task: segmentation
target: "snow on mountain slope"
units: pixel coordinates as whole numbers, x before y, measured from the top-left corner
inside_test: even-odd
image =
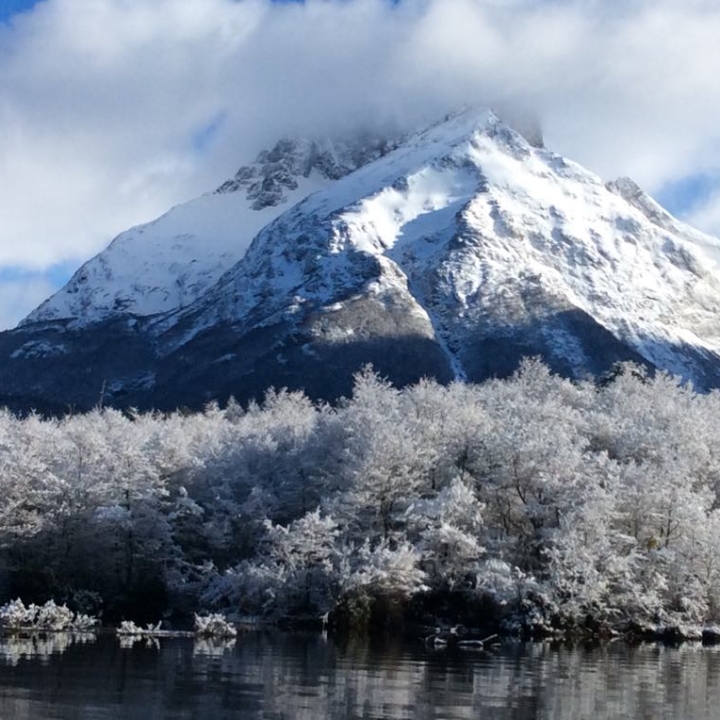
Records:
[[[410,139],[400,148],[299,203],[263,230],[245,255],[199,302],[187,309],[183,342],[216,323],[247,318],[289,318],[319,307],[331,315],[337,305],[357,293],[382,294],[386,288],[411,296],[415,313],[424,314],[460,377],[473,362],[473,335],[493,333],[517,336],[523,326],[542,336],[567,365],[581,367],[590,360],[586,346],[554,318],[580,312],[652,363],[688,378],[693,376],[693,365],[682,348],[720,356],[720,277],[715,270],[720,242],[678,222],[625,181],[606,186],[597,176],[551,152],[531,145],[491,114],[466,111]],[[359,268],[374,258],[376,269],[369,278]]]
[[[108,248],[83,265],[63,288],[32,312],[21,324],[67,319],[77,328],[119,315],[148,316],[172,311],[190,305],[242,256],[257,233],[287,208],[313,192],[327,187],[338,178],[386,152],[388,141],[367,133],[351,140],[315,142],[304,140],[281,140],[272,150],[262,152],[254,164],[242,167],[234,178],[226,182],[215,192],[177,206],[155,221],[131,229],[118,236]]]

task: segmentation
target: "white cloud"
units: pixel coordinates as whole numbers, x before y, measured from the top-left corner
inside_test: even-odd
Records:
[[[103,248],[116,232],[161,213],[173,204],[214,187],[279,134],[340,127],[374,118],[416,122],[468,102],[517,101],[541,114],[549,145],[606,176],[629,174],[653,192],[686,175],[717,172],[720,167],[720,87],[714,76],[720,64],[720,5],[714,0],[628,0],[620,4],[597,0],[405,0],[395,9],[386,0],[310,0],[304,5],[273,5],[267,0],[46,0],[8,26],[0,26],[0,264],[41,270],[60,262],[80,262]],[[206,143],[197,142],[209,125],[216,126]]]

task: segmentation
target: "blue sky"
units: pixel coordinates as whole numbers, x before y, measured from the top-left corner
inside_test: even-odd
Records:
[[[0,4],[0,21],[6,21],[16,14],[31,9],[40,0],[3,0]]]
[[[123,229],[153,219],[175,204],[214,188],[282,134],[326,133],[379,119],[414,125],[468,103],[517,102],[541,117],[548,146],[609,179],[628,174],[672,211],[720,236],[720,90],[715,73],[720,64],[720,4],[714,0],[646,0],[641,3],[608,3],[604,0],[404,0],[314,0],[283,2],[264,0],[0,0],[0,328],[13,325]]]

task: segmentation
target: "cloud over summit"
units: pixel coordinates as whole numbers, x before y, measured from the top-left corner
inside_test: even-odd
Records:
[[[151,219],[173,204],[213,188],[281,134],[333,132],[375,120],[414,125],[468,103],[518,103],[541,116],[548,145],[609,178],[628,173],[653,193],[686,176],[717,174],[720,169],[720,88],[714,76],[720,64],[720,4],[706,0],[657,0],[608,3],[601,0],[405,0],[396,5],[385,0],[322,0],[277,4],[264,0],[47,0],[0,29],[0,266],[26,268],[40,274],[56,263],[82,261],[103,248],[114,234],[133,224]],[[687,209],[720,233],[712,192],[709,205]]]

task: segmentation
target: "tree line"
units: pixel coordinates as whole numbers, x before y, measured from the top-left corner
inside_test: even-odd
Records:
[[[314,403],[301,393],[270,390],[261,404],[212,406],[197,414],[124,413],[110,409],[52,419],[0,412],[0,603],[19,596],[27,602],[64,601],[75,611],[102,615],[108,622],[187,618],[199,610],[275,618],[335,614],[357,622],[400,613],[453,614],[471,622],[486,614],[508,626],[640,622],[712,623],[720,620],[720,393],[699,394],[673,377],[627,365],[608,383],[572,382],[553,375],[540,361],[527,360],[512,378],[475,385],[459,383],[443,386],[429,380],[399,391],[367,368],[356,376],[353,395],[333,406]]]

